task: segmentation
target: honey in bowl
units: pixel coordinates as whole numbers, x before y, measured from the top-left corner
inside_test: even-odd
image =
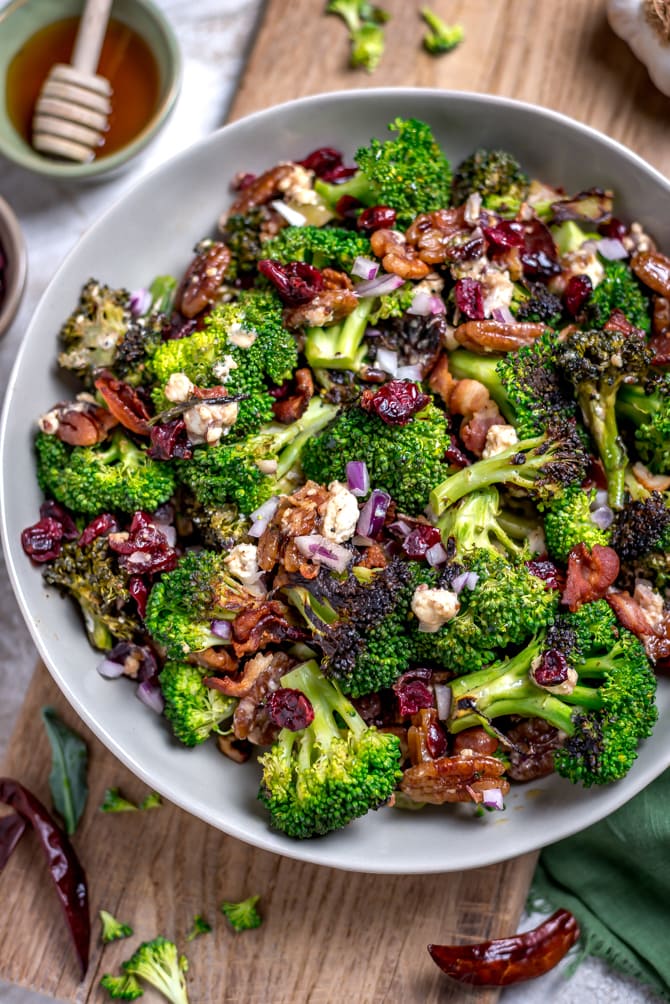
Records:
[[[126,146],[143,130],[156,112],[159,96],[159,74],[156,61],[149,47],[139,34],[118,20],[111,19],[107,28],[97,72],[109,81],[113,90],[111,101],[112,109],[103,144],[96,152],[96,158],[102,158]],[[7,112],[11,122],[27,143],[31,142],[33,112],[40,90],[54,63],[70,61],[79,21],[76,16],[54,22],[38,31],[23,44],[8,66],[6,84]]]

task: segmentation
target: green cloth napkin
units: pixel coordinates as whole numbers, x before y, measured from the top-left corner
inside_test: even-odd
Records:
[[[531,888],[528,907],[542,912],[564,907],[576,915],[581,927],[581,958],[587,955],[599,956],[621,972],[634,977],[651,988],[662,998],[670,1001],[670,773],[669,769],[628,803],[607,818],[584,831],[543,849]]]

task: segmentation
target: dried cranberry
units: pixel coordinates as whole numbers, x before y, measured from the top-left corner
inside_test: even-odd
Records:
[[[469,466],[471,462],[467,456],[457,443],[456,437],[452,434],[450,437],[450,444],[445,451],[444,458],[447,463],[452,466],[461,469]]]
[[[101,536],[118,530],[118,524],[114,516],[108,513],[104,513],[96,517],[88,524],[79,537],[78,544],[81,547],[86,546],[91,543],[97,538]]]
[[[365,389],[361,397],[361,406],[364,410],[375,413],[381,420],[390,425],[406,425],[416,413],[423,409],[430,401],[429,396],[422,392],[417,384],[409,381],[399,380],[392,380],[375,391]]]
[[[540,686],[546,687],[559,685],[566,681],[568,677],[568,663],[564,655],[559,650],[551,649],[542,654],[540,665],[531,672],[536,683]]]
[[[620,240],[628,234],[628,228],[622,221],[614,217],[613,217],[608,221],[601,223],[598,228],[599,233],[608,238],[616,238]]]
[[[454,290],[456,305],[462,314],[467,318],[473,320],[482,319],[485,317],[482,285],[479,281],[468,277],[457,279]]]
[[[525,563],[530,573],[544,581],[547,588],[560,590],[562,587],[562,577],[561,573],[555,564],[551,561],[547,559],[539,559],[537,560],[530,560]]]
[[[593,285],[590,277],[586,274],[572,275],[567,284],[564,294],[564,304],[567,311],[572,317],[576,317],[593,292]]]
[[[357,222],[357,228],[367,233],[371,233],[379,229],[390,229],[394,227],[396,222],[396,213],[394,209],[390,207],[382,205],[377,205],[363,210],[359,216]]]
[[[354,166],[348,167],[344,165],[339,165],[321,174],[322,180],[330,184],[338,184],[343,182],[354,176],[357,172],[358,168]]]
[[[287,306],[294,307],[311,302],[314,298],[324,287],[323,275],[319,270],[304,262],[294,261],[283,265],[277,261],[270,259],[263,259],[258,262],[258,270],[273,283],[282,302]]]
[[[485,248],[485,241],[483,235],[477,233],[473,235],[471,231],[461,231],[449,240],[446,248],[447,260],[451,263],[469,261],[479,258],[484,254]]]
[[[523,224],[516,221],[503,220],[490,227],[483,227],[483,232],[488,242],[496,248],[500,248],[504,249],[514,247],[522,247],[525,241]]]
[[[111,549],[120,555],[120,564],[127,570],[138,574],[153,573],[172,570],[176,566],[177,554],[174,548],[170,546],[166,535],[147,513],[138,511],[133,516],[130,528],[127,534],[112,534],[109,541]]]
[[[63,525],[52,517],[45,517],[35,524],[24,529],[21,534],[21,542],[24,552],[34,561],[40,563],[50,561],[58,557],[61,550],[61,543],[63,536]]]
[[[146,612],[146,608],[148,597],[148,588],[146,582],[139,576],[131,576],[129,583],[129,592],[136,604],[139,615],[144,618]]]
[[[404,539],[402,545],[403,552],[411,559],[419,559],[424,558],[428,549],[437,544],[441,543],[441,532],[436,528],[427,524],[421,524],[413,529]]]
[[[232,192],[240,192],[247,188],[255,181],[257,176],[250,172],[238,172],[233,179],[230,187]]]
[[[431,670],[426,668],[417,668],[404,673],[393,685],[393,690],[397,697],[400,715],[404,717],[414,714],[422,708],[434,707],[434,694],[432,689],[429,685],[432,675]]]
[[[79,531],[75,524],[73,519],[67,509],[58,503],[52,500],[46,500],[40,507],[40,515],[41,519],[52,518],[61,524],[63,532],[62,539],[67,540],[73,540],[79,538]]]
[[[338,167],[342,164],[342,154],[333,148],[325,147],[321,147],[313,151],[302,160],[298,161],[301,166],[312,171],[319,177],[323,177],[328,172]]]
[[[343,195],[337,202],[335,206],[335,212],[342,217],[353,217],[361,207],[362,203],[354,197],[349,195]]]
[[[164,341],[177,340],[191,335],[197,329],[197,319],[187,319],[178,312],[174,312],[168,320],[162,325],[161,336]]]
[[[184,419],[180,417],[173,420],[155,425],[150,428],[150,445],[146,455],[153,459],[166,461],[173,458],[184,459],[190,459],[193,454],[192,446],[188,438]]]
[[[289,380],[285,380],[281,385],[267,388],[267,393],[276,400],[282,400],[288,396],[291,388],[291,383]]]
[[[280,688],[269,695],[266,704],[267,715],[275,725],[293,731],[298,731],[309,726],[314,719],[314,710],[309,700],[301,691],[291,688]]]
[[[520,254],[525,277],[547,280],[552,276],[560,273],[561,267],[558,261],[557,249],[549,229],[538,218],[524,223],[524,241]]]

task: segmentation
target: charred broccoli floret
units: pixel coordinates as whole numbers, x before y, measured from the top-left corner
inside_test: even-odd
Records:
[[[91,447],[69,447],[55,436],[38,432],[35,443],[37,453],[38,481],[43,491],[76,513],[95,515],[102,512],[117,511],[130,513],[139,510],[154,511],[171,497],[175,484],[173,471],[167,463],[150,459],[143,448],[137,446],[118,429],[107,442]]]
[[[200,543],[210,549],[217,551],[229,551],[237,544],[246,540],[251,521],[239,512],[238,507],[231,503],[224,504],[220,506],[207,506],[202,503],[191,493],[184,489],[178,496],[176,517],[179,536],[185,538],[195,538],[194,543]]]
[[[551,558],[565,562],[571,549],[580,543],[584,543],[590,550],[595,544],[606,546],[610,543],[610,532],[597,526],[592,519],[592,509],[595,505],[596,489],[586,490],[576,484],[567,490],[558,498],[547,503],[543,514],[547,550]]]
[[[160,683],[165,703],[165,716],[171,724],[175,737],[186,746],[192,747],[205,741],[211,734],[220,732],[222,723],[231,717],[237,704],[237,700],[207,686],[203,682],[205,671],[197,666],[182,662],[167,662],[160,675]]]
[[[267,242],[264,231],[268,224],[269,214],[267,206],[258,206],[251,209],[246,214],[233,214],[227,217],[223,231],[223,241],[231,252],[232,260],[226,274],[236,277],[249,275],[255,272],[258,260],[266,256],[265,249]]]
[[[620,310],[635,327],[649,333],[651,320],[651,307],[650,300],[636,276],[625,262],[616,261],[603,261],[604,277],[591,294],[584,311],[584,328],[601,328],[608,320],[614,310]]]
[[[407,228],[417,214],[445,208],[449,205],[451,190],[451,169],[432,132],[430,126],[415,119],[397,119],[388,126],[398,136],[385,142],[373,139],[369,146],[358,150],[354,158],[359,169],[352,178],[341,184],[329,184],[320,179],[315,182],[315,190],[333,210],[344,194],[354,197],[365,205],[385,205],[395,209],[399,226]]]
[[[396,736],[368,727],[348,699],[343,696],[335,684],[324,677],[314,660],[297,666],[281,680],[282,686],[300,690],[311,704],[314,714],[313,723],[297,732],[282,729],[276,742],[259,760],[264,772],[259,797],[269,810],[273,826],[294,838],[303,839],[335,830],[387,802],[400,778],[400,746]]]
[[[529,283],[527,287],[516,284],[511,309],[518,321],[527,322],[543,323],[553,328],[557,328],[561,325],[563,314],[563,307],[560,299],[549,291],[544,283],[539,282],[535,283]]]
[[[624,498],[624,482],[627,457],[617,426],[616,402],[619,389],[626,383],[640,382],[646,375],[653,355],[644,338],[635,333],[627,335],[617,330],[572,331],[557,347],[556,358],[560,370],[572,384],[584,421],[595,444],[607,476],[609,504],[616,509],[621,508]]]
[[[660,492],[652,492],[647,498],[628,500],[620,511],[616,513],[612,528],[611,545],[617,552],[622,561],[626,562],[640,558],[654,551],[665,543],[670,537],[670,513]]]
[[[472,193],[479,193],[486,208],[494,210],[503,210],[514,216],[528,192],[529,186],[529,177],[523,172],[517,159],[508,151],[479,149],[461,163],[455,172],[453,186],[453,204],[458,205],[463,204]]]
[[[173,276],[159,276],[154,280],[146,294],[146,308],[136,316],[134,312],[132,319],[122,339],[118,345],[113,362],[114,375],[132,386],[138,386],[151,383],[151,377],[148,367],[148,361],[162,341],[166,319],[170,315],[177,284]]]
[[[82,289],[77,306],[60,330],[60,338],[63,348],[58,358],[59,366],[71,371],[88,386],[92,386],[95,370],[112,366],[118,348],[131,324],[130,293],[124,289],[113,289],[90,278]]]

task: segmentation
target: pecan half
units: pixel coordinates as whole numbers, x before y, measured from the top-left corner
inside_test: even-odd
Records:
[[[52,410],[40,418],[39,425],[43,432],[54,435],[63,442],[73,446],[93,446],[103,441],[114,426],[118,424],[118,419],[107,409],[87,400],[79,400],[75,402],[67,402],[56,405]]]
[[[631,260],[631,268],[640,280],[650,289],[664,297],[670,297],[670,258],[657,251],[646,251],[635,254]]]
[[[358,304],[358,298],[351,290],[344,288],[325,288],[317,293],[310,302],[294,307],[289,307],[284,310],[283,315],[284,323],[288,329],[295,330],[305,327],[319,327],[336,322],[351,314]]]
[[[308,482],[292,495],[282,498],[273,516],[258,542],[257,559],[259,567],[264,571],[271,571],[277,563],[281,563],[287,572],[298,572],[306,578],[313,578],[318,575],[319,567],[306,559],[300,552],[294,542],[294,538],[318,531],[320,524],[319,508],[327,502],[330,496],[327,489],[312,482]]]
[[[371,236],[370,241],[372,252],[382,260],[383,267],[387,272],[395,274],[405,279],[421,279],[426,277],[431,271],[430,267],[420,259],[415,249],[407,241],[403,235],[397,231],[385,229],[376,230]]]
[[[515,781],[526,782],[546,776],[554,772],[554,750],[561,746],[561,735],[557,729],[541,719],[524,719],[507,732],[507,736],[513,746],[509,753],[510,765],[507,771],[508,776]]]
[[[198,252],[186,271],[176,294],[175,307],[187,318],[192,318],[199,314],[216,300],[231,258],[230,250],[222,243],[215,241],[204,245]]]
[[[473,802],[479,805],[483,800],[483,792],[490,789],[500,789],[504,796],[509,790],[509,782],[503,777],[505,765],[495,757],[483,754],[469,754],[465,750],[460,754],[423,762],[409,768],[404,772],[400,788],[412,801],[442,804],[449,802]]]
[[[419,214],[412,223],[406,232],[405,236],[409,244],[415,247],[420,259],[427,264],[433,264],[444,263],[449,256],[449,241],[465,226],[464,205],[456,208],[440,210],[434,212]]]
[[[538,323],[510,322],[503,322],[490,319],[472,320],[460,325],[455,329],[454,334],[456,341],[464,347],[480,354],[516,351],[523,346],[532,344],[546,330],[545,325]]]
[[[219,218],[219,227],[223,228],[228,217],[234,215],[245,215],[253,208],[266,204],[281,194],[282,186],[294,175],[296,165],[289,163],[283,163],[275,166],[257,177],[241,190],[228,210]]]

